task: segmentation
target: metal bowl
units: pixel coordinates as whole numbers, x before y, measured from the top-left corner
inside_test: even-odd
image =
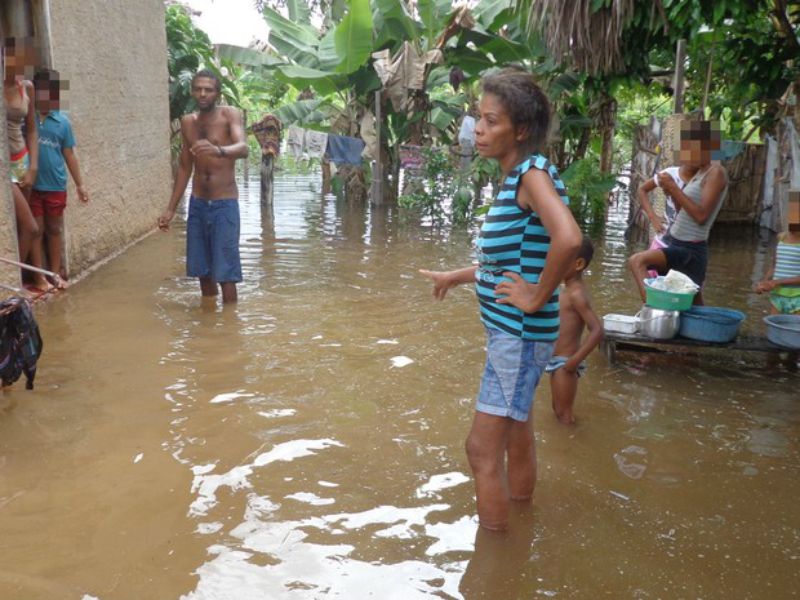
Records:
[[[639,315],[639,331],[642,336],[657,339],[669,339],[675,337],[679,330],[680,326],[680,311],[674,310],[668,310],[653,308],[647,305],[643,305]]]

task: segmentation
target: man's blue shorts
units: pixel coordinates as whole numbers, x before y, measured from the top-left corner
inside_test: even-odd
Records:
[[[487,328],[487,359],[476,407],[477,411],[497,416],[508,417],[521,422],[527,421],[533,401],[536,387],[553,352],[553,342],[526,340],[499,330]]]
[[[242,274],[239,247],[240,221],[238,201],[236,199],[204,200],[191,196],[187,222],[187,276],[194,277],[210,278],[219,283],[242,282]]]

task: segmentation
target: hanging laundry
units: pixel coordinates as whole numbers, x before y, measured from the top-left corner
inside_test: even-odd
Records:
[[[305,131],[297,126],[293,125],[289,127],[287,134],[287,152],[296,160],[300,160],[302,157],[304,146],[304,137]]]
[[[361,155],[368,160],[376,160],[378,156],[378,141],[375,116],[367,109],[362,119],[360,126],[359,134],[365,143],[365,148]]]
[[[475,127],[476,123],[475,118],[469,115],[464,115],[458,135],[458,141],[465,153],[467,152],[472,153],[475,143]]]
[[[399,157],[400,167],[403,169],[420,170],[424,165],[425,161],[425,157],[423,153],[424,147],[415,145],[401,145],[399,148]]]
[[[308,157],[314,159],[322,159],[326,150],[328,139],[328,133],[310,130],[305,130],[304,146],[304,150]]]
[[[362,162],[361,154],[364,149],[365,145],[364,141],[358,138],[349,137],[330,134],[327,139],[328,143],[327,150],[327,155],[329,159],[337,165],[346,164],[360,166]]]
[[[406,109],[409,96],[409,90],[425,90],[425,75],[428,65],[443,63],[443,53],[439,48],[420,54],[413,43],[405,41],[402,46],[392,57],[387,49],[373,53],[373,67],[381,81],[386,95],[390,100],[395,111],[400,112]]]

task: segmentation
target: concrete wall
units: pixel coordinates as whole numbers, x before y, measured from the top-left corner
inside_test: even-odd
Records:
[[[8,177],[8,148],[6,136],[0,134],[0,256],[17,260],[18,254],[15,227],[15,218],[9,178]],[[15,267],[0,263],[0,283],[15,287],[20,285],[19,271]],[[0,93],[0,115],[5,115],[4,97]],[[10,295],[8,291],[0,288],[0,299]]]
[[[68,267],[71,277],[119,251],[155,227],[156,219],[167,203],[172,185],[170,164],[167,54],[163,0],[52,0],[48,3],[51,63],[71,85],[66,98],[77,141],[77,152],[91,200],[88,205],[81,205],[71,181],[68,193],[68,207],[65,217]]]

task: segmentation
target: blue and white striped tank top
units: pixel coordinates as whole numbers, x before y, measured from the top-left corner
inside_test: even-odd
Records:
[[[565,204],[569,204],[566,189],[555,167],[542,155],[534,153],[510,172],[488,213],[480,231],[476,244],[479,267],[476,272],[476,292],[480,305],[481,321],[489,328],[498,329],[527,340],[553,341],[558,337],[559,323],[558,289],[538,312],[529,314],[509,304],[497,304],[494,290],[496,285],[507,279],[501,273],[505,271],[514,271],[529,283],[538,283],[550,245],[550,236],[533,210],[520,208],[517,198],[521,177],[532,168],[543,170],[549,174],[555,188]]]
[[[774,279],[786,279],[800,277],[800,244],[794,244],[781,241],[777,244],[776,253],[775,268],[773,276]],[[779,294],[792,297],[800,295],[800,286],[788,285],[781,285],[774,290]]]

